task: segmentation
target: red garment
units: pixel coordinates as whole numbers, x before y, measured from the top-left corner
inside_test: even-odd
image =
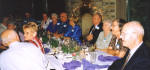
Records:
[[[43,45],[40,39],[37,38],[39,37],[36,37],[32,40],[29,41],[35,45],[35,46],[39,48],[39,46],[41,50],[44,55],[45,53],[43,46]]]

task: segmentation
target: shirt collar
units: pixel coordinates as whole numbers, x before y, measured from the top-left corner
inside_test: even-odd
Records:
[[[131,50],[130,51],[130,59],[136,51],[141,45],[143,42],[143,40],[141,43],[136,46],[136,47]]]
[[[20,41],[16,41],[12,43],[9,45],[9,48],[12,48],[16,46],[19,42]]]

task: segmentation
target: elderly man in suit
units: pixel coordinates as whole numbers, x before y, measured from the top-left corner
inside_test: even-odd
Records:
[[[136,21],[132,21],[127,23],[123,26],[122,34],[121,34],[123,42],[123,46],[127,47],[128,49],[129,47],[129,50],[124,57],[120,59],[115,61],[109,68],[108,70],[150,70],[150,48],[145,45],[144,45],[143,41],[144,33],[144,29],[140,23],[141,22]]]

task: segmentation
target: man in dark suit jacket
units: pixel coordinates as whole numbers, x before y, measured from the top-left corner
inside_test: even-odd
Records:
[[[129,50],[124,57],[120,59],[115,61],[108,69],[109,70],[150,70],[150,48],[144,45],[143,41],[144,31],[144,30],[141,24],[139,24],[141,23],[136,21],[132,21],[127,23],[123,26],[122,34],[121,34],[123,42],[123,46],[127,46],[125,47],[129,48]]]
[[[102,30],[102,17],[99,13],[95,13],[94,15],[93,13],[92,21],[93,25],[90,29],[89,34],[87,37],[87,41],[89,41],[91,45],[92,44],[95,44],[96,41],[99,35],[99,34]]]

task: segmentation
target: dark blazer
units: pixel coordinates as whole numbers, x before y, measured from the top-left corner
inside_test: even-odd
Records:
[[[95,42],[96,42],[100,32],[102,31],[102,24],[104,23],[101,23],[98,25],[99,29],[96,29],[94,26],[94,24],[90,29],[89,34],[92,33],[93,34],[93,38],[90,42],[90,44],[95,44]]]
[[[124,70],[150,70],[150,48],[145,45],[144,46],[144,42],[136,51],[130,59],[124,68]],[[121,70],[122,67],[125,61],[128,54],[128,51],[125,56],[126,57],[124,57],[121,59],[115,61],[108,69],[109,70]]]

